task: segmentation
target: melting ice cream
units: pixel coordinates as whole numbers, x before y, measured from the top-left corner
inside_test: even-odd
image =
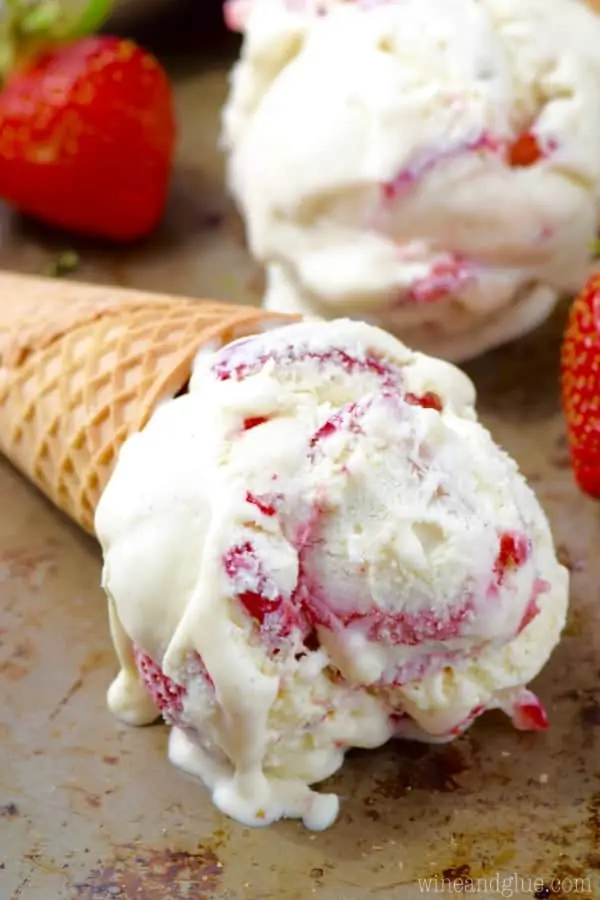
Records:
[[[141,725],[162,714],[172,726],[171,761],[203,779],[221,811],[249,825],[266,824],[282,817],[301,817],[309,828],[325,828],[337,817],[338,797],[312,789],[339,768],[349,747],[375,748],[393,737],[450,741],[488,709],[503,709],[518,729],[543,729],[547,723],[543,707],[527,685],[549,658],[564,625],[568,588],[567,571],[557,562],[547,519],[517,468],[477,420],[472,382],[452,365],[411,351],[387,333],[363,323],[343,320],[326,323],[300,323],[241,340],[199,357],[188,393],[161,406],[145,429],[126,442],[97,512],[96,529],[104,551],[104,580],[121,671],[108,693],[111,710],[124,721]]]

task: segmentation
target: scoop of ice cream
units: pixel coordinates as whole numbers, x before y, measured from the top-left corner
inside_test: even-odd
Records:
[[[126,442],[96,515],[96,529],[104,551],[103,583],[110,600],[112,630],[123,669],[108,694],[112,710],[124,720],[140,723],[155,718],[157,706],[173,726],[171,760],[205,780],[219,809],[247,824],[265,824],[283,816],[300,817],[312,828],[327,827],[337,814],[337,798],[310,789],[338,769],[349,747],[375,748],[394,736],[440,741],[451,740],[487,709],[503,708],[518,728],[543,728],[547,723],[542,706],[526,686],[547,660],[565,623],[568,577],[557,561],[547,520],[516,466],[476,420],[472,382],[450,364],[413,352],[385,332],[363,323],[341,320],[328,323],[300,323],[242,340],[200,357],[188,393],[160,407],[144,430]]]
[[[229,4],[229,21],[246,31],[240,60],[233,71],[230,95],[224,113],[223,143],[229,158],[229,186],[245,219],[251,252],[267,269],[266,307],[332,318],[341,315],[365,319],[396,333],[411,346],[455,361],[465,359],[532,329],[549,314],[558,298],[579,288],[588,271],[598,224],[600,171],[600,18],[578,0],[556,0],[549,15],[547,0],[257,0]]]

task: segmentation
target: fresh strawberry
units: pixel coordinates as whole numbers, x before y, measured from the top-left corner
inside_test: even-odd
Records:
[[[166,73],[153,57],[130,41],[114,37],[87,37],[38,53],[9,75],[0,96],[0,196],[20,211],[57,226],[122,242],[142,238],[154,228],[163,213],[170,179],[176,130],[171,89]]]
[[[592,276],[572,306],[562,348],[562,396],[573,469],[577,482],[583,491],[595,498],[600,500],[600,273]]]

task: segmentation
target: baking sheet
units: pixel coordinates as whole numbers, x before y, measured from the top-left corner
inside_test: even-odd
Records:
[[[600,507],[580,496],[571,483],[558,406],[558,347],[565,314],[563,308],[535,335],[483,358],[467,368],[479,388],[481,416],[531,479],[551,519],[561,556],[572,570],[572,605],[565,639],[535,687],[549,708],[553,728],[543,735],[517,733],[501,715],[488,714],[454,745],[431,748],[399,742],[377,752],[354,753],[329,786],[343,796],[341,818],[329,832],[315,836],[291,821],[263,830],[245,829],[214,811],[203,788],[171,767],[166,760],[167,730],[160,725],[138,730],[119,725],[105,709],[105,691],[116,670],[99,583],[100,557],[96,547],[58,514],[6,464],[0,464],[0,896],[17,900],[181,900],[187,898],[360,900],[471,894],[481,897],[600,898]],[[82,260],[76,278],[250,302],[259,300],[263,281],[245,252],[240,224],[224,198],[221,161],[215,147],[227,69],[236,45],[228,41],[218,60],[177,66],[177,98],[183,124],[177,175],[166,225],[146,246],[117,252],[68,239],[22,222],[4,211],[0,218],[0,267],[39,273],[47,270],[63,250],[77,249]]]

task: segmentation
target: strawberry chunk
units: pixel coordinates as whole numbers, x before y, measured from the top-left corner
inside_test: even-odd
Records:
[[[186,659],[185,668],[185,684],[176,682],[165,674],[161,666],[140,648],[135,645],[134,656],[140,677],[166,722],[179,727],[189,727],[185,714],[185,702],[187,695],[187,685],[190,681],[201,680],[209,691],[214,689],[214,684],[201,658],[197,653],[193,653]]]
[[[508,162],[511,167],[528,167],[533,165],[541,159],[543,155],[536,136],[532,132],[528,131],[518,136],[516,140],[508,147]]]
[[[231,582],[237,597],[250,614],[257,622],[262,624],[266,615],[276,611],[281,604],[282,599],[276,592],[265,573],[261,561],[258,557],[255,549],[251,542],[247,541],[229,549],[223,560],[223,566],[226,574]]]
[[[543,706],[537,697],[530,691],[524,690],[521,697],[514,705],[512,716],[514,726],[519,730],[528,731],[545,731],[549,726],[549,722],[547,714]]]
[[[407,393],[405,396],[405,400],[412,405],[416,405],[441,412],[443,408],[443,405],[440,396],[434,392],[427,392],[424,394],[419,396],[412,393]]]
[[[502,584],[507,574],[523,565],[529,557],[531,548],[530,542],[525,535],[511,532],[503,532],[500,537],[500,544],[498,553],[494,568],[494,571],[499,584]]]
[[[553,139],[546,139],[543,145],[532,130],[527,130],[523,132],[509,145],[507,153],[507,161],[509,165],[514,168],[520,168],[531,167],[557,149],[558,143]]]
[[[135,646],[134,654],[137,667],[141,677],[154,702],[166,721],[171,724],[177,724],[182,714],[186,689],[166,676],[159,665],[140,649]]]
[[[265,642],[271,649],[296,630],[306,633],[309,629],[300,604],[289,598],[282,596],[275,582],[269,575],[253,544],[249,540],[229,548],[223,559],[223,568],[228,579],[232,596],[238,600],[256,623]]]
[[[258,417],[249,417],[244,420],[243,425],[243,430],[248,431],[253,429],[269,421],[267,417],[256,416]]]

